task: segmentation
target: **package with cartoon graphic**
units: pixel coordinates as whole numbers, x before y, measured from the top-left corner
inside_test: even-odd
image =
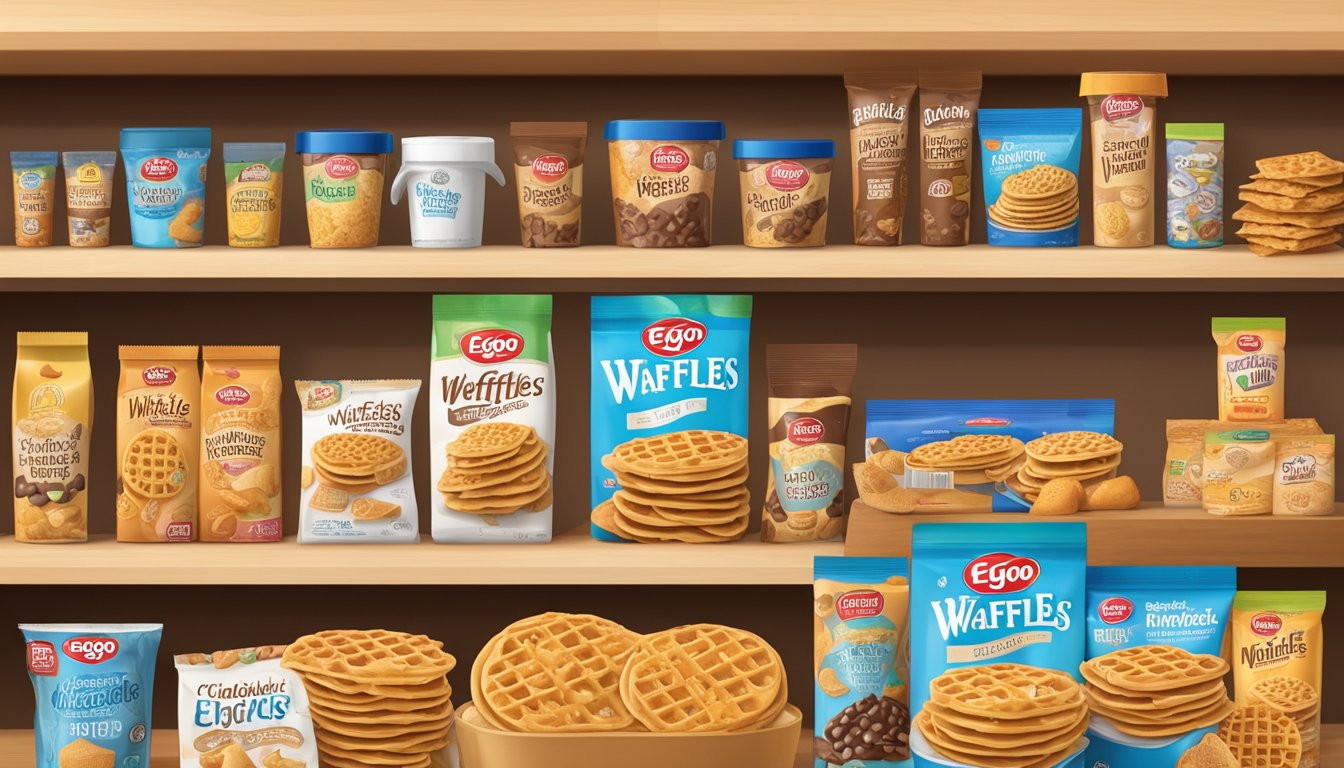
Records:
[[[1212,319],[1212,335],[1217,345],[1217,383],[1219,420],[1239,422],[1260,421],[1279,421],[1285,419],[1284,388],[1286,334],[1286,318],[1216,317]]]
[[[197,513],[200,436],[200,378],[198,370],[199,348],[195,346],[120,346],[121,373],[118,389],[117,437],[117,540],[132,542],[188,542],[196,540],[199,523]]]
[[[1090,714],[1080,674],[1085,648],[1086,525],[1082,523],[932,523],[913,526],[913,569],[911,582],[912,750],[916,768],[961,768],[980,765],[1009,748],[1020,765],[1080,768]]]
[[[431,477],[434,483],[432,528],[436,543],[546,543],[552,537],[554,452],[556,408],[555,377],[551,345],[552,298],[547,295],[442,295],[434,297],[430,395]]]
[[[1207,248],[1221,246],[1224,241],[1224,213],[1223,209],[1224,179],[1223,155],[1224,147],[1224,125],[1220,123],[1167,123],[1166,128],[1167,170],[1167,241],[1169,246],[1177,248]]]
[[[421,386],[420,380],[301,380],[295,382],[303,419],[299,543],[418,543],[419,525],[411,466],[412,414]]]
[[[744,295],[593,296],[591,307],[591,532],[602,541],[640,541],[724,542],[742,538],[751,520],[747,457],[749,332],[752,297]]]
[[[1104,765],[1114,768],[1184,768],[1200,754],[1216,747],[1207,740],[1232,709],[1224,679],[1229,667],[1223,656],[1236,588],[1236,568],[1228,566],[1090,567],[1087,573],[1087,660],[1081,668],[1091,711],[1085,766]]]
[[[280,348],[276,346],[205,346],[203,352],[199,502],[202,541],[258,542],[280,541],[282,535],[281,466],[281,400],[282,382],[279,368]]]
[[[818,557],[814,559],[814,635],[815,715],[814,768],[843,765],[849,768],[893,768],[910,765],[910,717],[909,700],[910,660],[910,592],[908,560],[901,558]]]

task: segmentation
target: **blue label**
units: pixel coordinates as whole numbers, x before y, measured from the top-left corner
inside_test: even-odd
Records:
[[[1081,149],[1082,111],[1071,109],[983,109],[978,112],[985,199],[987,208],[987,235],[989,244],[1003,246],[1078,246],[1078,177]],[[1055,180],[1042,186],[1017,184],[1012,186],[1030,189],[1033,196],[1004,196],[1004,182],[1015,175],[1021,179],[1041,175],[1044,170]],[[1061,170],[1072,177],[1072,186],[1058,183]]]
[[[154,150],[124,148],[122,154],[126,173],[131,225],[132,243],[138,247],[167,248],[202,246],[204,240],[206,164],[210,154],[209,147],[199,148],[170,148]]]
[[[807,463],[785,471],[781,459],[772,458],[775,486],[781,507],[788,512],[800,512],[827,507],[843,488],[843,475],[840,468],[828,461],[822,460]]]

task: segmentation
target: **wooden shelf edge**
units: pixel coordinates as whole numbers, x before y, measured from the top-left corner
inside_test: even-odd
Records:
[[[1090,565],[1234,565],[1246,567],[1344,567],[1344,550],[1337,545],[1344,533],[1344,505],[1338,506],[1334,515],[1313,517],[1260,516],[1244,517],[1223,517],[1211,515],[1198,508],[1167,508],[1159,504],[1146,504],[1137,510],[1087,513],[1063,517],[1040,517],[1010,513],[980,514],[888,514],[856,501],[851,508],[845,552],[848,556],[909,556],[913,526],[922,523],[947,522],[995,522],[1023,524],[1065,522],[1087,523]]]

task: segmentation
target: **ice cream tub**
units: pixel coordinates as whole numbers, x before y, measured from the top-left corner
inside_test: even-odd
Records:
[[[392,183],[391,200],[396,206],[403,196],[407,198],[413,246],[427,248],[466,248],[481,246],[485,197],[485,177],[489,176],[502,186],[507,183],[494,158],[494,139],[487,137],[457,136],[404,137],[402,165]]]
[[[307,219],[311,246],[315,248],[373,247],[379,244],[382,198],[388,156],[393,150],[393,134],[379,131],[324,129],[296,133],[295,150],[302,158]]]
[[[696,120],[616,120],[608,123],[604,132],[608,143],[617,246],[642,248],[703,247],[712,244],[712,212],[718,145],[725,135],[723,122]]]
[[[121,131],[121,152],[126,172],[132,243],[137,247],[160,248],[200,247],[204,242],[204,236],[207,163],[211,153],[211,132],[209,128],[126,128]]]

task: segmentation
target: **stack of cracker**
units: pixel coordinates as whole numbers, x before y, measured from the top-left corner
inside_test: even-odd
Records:
[[[1089,726],[1088,708],[1080,686],[1067,674],[1056,670],[1006,663],[951,669],[930,682],[930,695],[914,722],[927,743],[942,757],[970,766],[1055,766],[1080,748],[1079,742]]]
[[[1106,718],[1120,732],[1138,737],[1157,738],[1181,735],[1217,724],[1234,709],[1223,680],[1230,666],[1222,657],[1205,654],[1192,654],[1180,648],[1166,645],[1149,645],[1123,649],[1082,663],[1080,670],[1087,683],[1085,691],[1092,714]]]
[[[1051,230],[1069,226],[1079,218],[1078,182],[1076,175],[1066,169],[1045,163],[1003,178],[999,198],[987,208],[989,217],[1003,228],[1021,230]]]
[[[302,637],[286,648],[281,665],[300,674],[309,697],[318,751],[324,768],[363,768],[373,765],[425,768],[439,761],[448,741],[454,715],[447,675],[455,665],[455,659],[442,650],[442,643],[423,636],[383,630],[330,630]]]
[[[493,522],[494,517],[513,514],[520,511],[541,511],[552,505],[552,480],[547,465],[548,447],[532,427],[514,423],[493,421],[480,423],[468,428],[446,447],[448,464],[436,487],[449,509],[482,517],[488,522]]]
[[[1250,250],[1260,256],[1311,253],[1332,250],[1343,236],[1339,229],[1344,223],[1344,162],[1333,159],[1318,151],[1260,159],[1256,163],[1258,170],[1249,183],[1241,185],[1239,199],[1247,204],[1233,214],[1233,218],[1244,223],[1237,233],[1248,241]]]
[[[749,524],[748,441],[743,437],[727,432],[690,430],[634,439],[615,447],[602,464],[613,471],[621,488],[593,512],[593,523],[626,539],[643,542],[671,541],[694,542],[723,542],[742,538]]]
[[[1286,715],[1262,704],[1254,704],[1237,709],[1220,724],[1218,735],[1227,745],[1242,766],[1268,766],[1286,768],[1300,768],[1303,754],[1301,735],[1295,723]]]
[[[1071,431],[1047,435],[1033,440],[1025,446],[1026,460],[1008,482],[1015,492],[1029,502],[1036,502],[1045,486],[1053,480],[1076,480],[1082,483],[1098,482],[1114,477],[1122,459],[1123,444],[1110,435],[1087,431]]]
[[[1319,693],[1311,684],[1292,676],[1281,675],[1258,680],[1252,686],[1250,692],[1252,701],[1266,706],[1285,715],[1297,725],[1301,736],[1303,755],[1299,768],[1314,768],[1320,764],[1320,734],[1321,700]]]

